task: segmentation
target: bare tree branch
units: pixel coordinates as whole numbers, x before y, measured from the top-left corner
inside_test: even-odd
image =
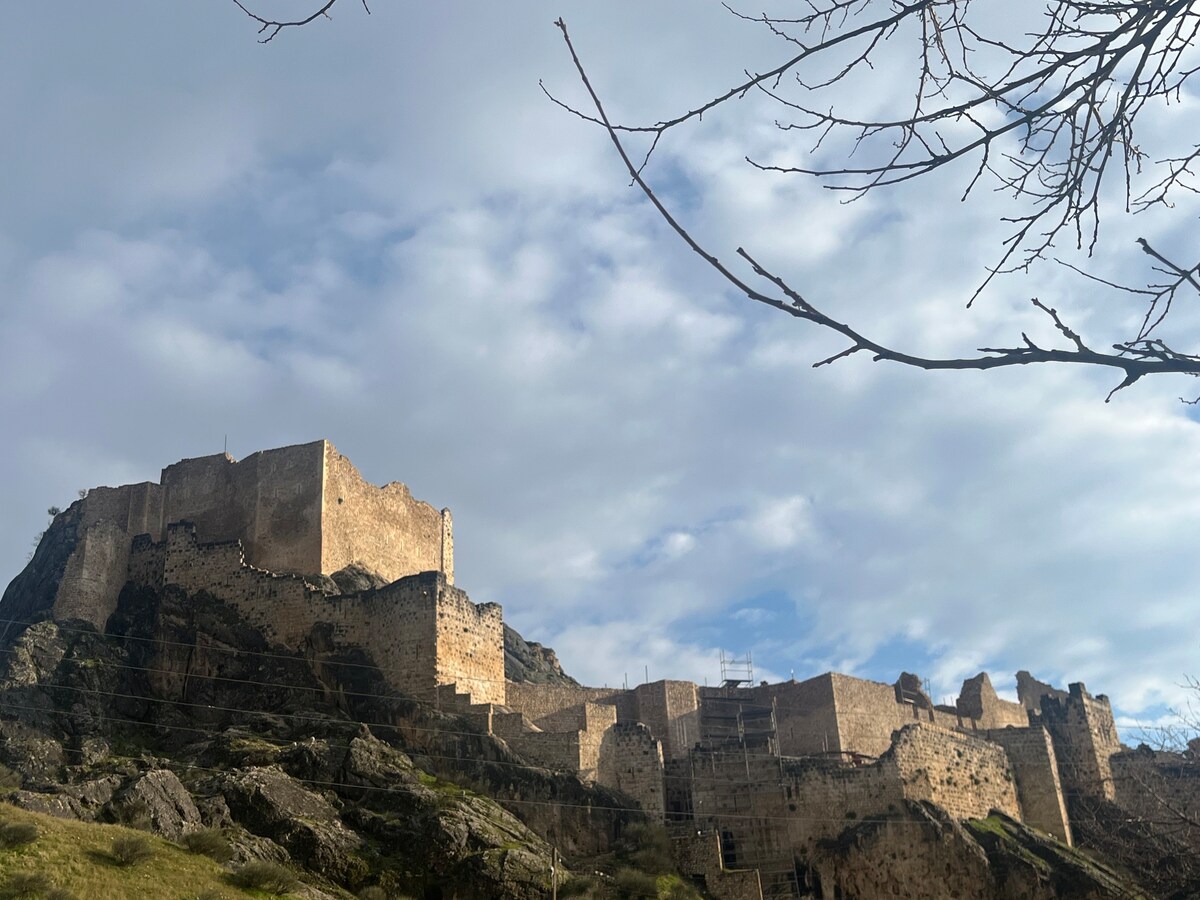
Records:
[[[727,282],[749,298],[843,336],[851,343],[846,349],[813,365],[822,366],[864,350],[876,361],[889,361],[927,370],[979,370],[1051,362],[1108,367],[1121,371],[1123,378],[1107,397],[1149,375],[1167,373],[1200,374],[1200,357],[1178,352],[1151,336],[1145,325],[1134,340],[1112,345],[1112,353],[1093,350],[1064,322],[1057,311],[1035,298],[1030,302],[1049,317],[1056,330],[1070,343],[1069,347],[1040,347],[1023,334],[1022,346],[978,349],[982,356],[958,358],[933,358],[904,352],[878,343],[852,325],[829,316],[793,288],[784,278],[770,271],[741,247],[736,251],[756,276],[771,287],[759,291],[701,245],[660,200],[644,175],[645,161],[635,165],[621,135],[637,131],[650,131],[658,141],[664,124],[636,129],[613,124],[580,59],[563,19],[557,22],[577,72],[594,106],[594,114],[575,113],[603,127],[632,179],[675,233]],[[875,178],[869,186],[878,184],[895,169],[894,163],[852,171]],[[906,14],[940,4],[932,0],[903,7]],[[1042,216],[1038,212],[1021,225],[1024,236]],[[866,0],[842,0],[831,7],[845,10]],[[1053,197],[1055,203],[1065,202],[1070,193]],[[761,76],[747,87],[757,87],[763,80]],[[927,169],[941,164],[930,158]],[[1025,116],[1025,125],[1031,127],[1032,117]],[[670,122],[683,122],[691,113]],[[812,16],[798,21],[811,24]],[[916,140],[910,128],[908,141]],[[1037,108],[1044,110],[1048,104],[1040,103]],[[1015,240],[1008,253],[1020,243]],[[996,129],[997,135],[1010,129]],[[907,163],[899,171],[908,172]],[[958,0],[940,0],[952,4]]]
[[[239,0],[232,0],[248,17],[260,24],[259,33],[267,35],[258,42],[265,44],[273,40],[284,28],[304,26],[322,17],[329,18],[329,12],[339,0],[328,0],[318,9],[307,16],[292,20],[274,20],[259,15],[251,11]],[[370,10],[365,0],[361,0],[363,8],[369,16]]]

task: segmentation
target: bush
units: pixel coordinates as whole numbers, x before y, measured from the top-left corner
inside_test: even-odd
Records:
[[[391,900],[390,895],[382,888],[378,886],[371,886],[362,889],[357,893],[358,900]]]
[[[0,792],[7,793],[21,788],[23,784],[22,777],[7,766],[0,765]]]
[[[53,888],[49,877],[41,873],[14,873],[0,887],[0,898],[40,898]]]
[[[14,848],[31,843],[39,837],[39,831],[36,825],[32,823],[12,822],[7,822],[0,825],[0,848]]]
[[[256,889],[279,895],[285,894],[297,886],[298,880],[292,872],[282,865],[265,861],[250,861],[241,866],[232,876],[233,884],[246,889]]]
[[[233,850],[228,840],[220,828],[206,828],[187,833],[183,837],[182,842],[186,849],[193,853],[207,856],[218,862],[226,862],[233,856]]]
[[[129,835],[116,838],[112,843],[111,856],[119,866],[131,866],[151,858],[154,854],[154,849],[150,841],[145,837],[134,835]]]
[[[617,887],[627,895],[650,897],[657,897],[657,879],[652,875],[632,868],[622,868],[617,871],[614,878]]]

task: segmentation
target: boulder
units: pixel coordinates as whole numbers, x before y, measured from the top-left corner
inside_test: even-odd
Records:
[[[172,771],[164,769],[155,769],[136,777],[115,795],[109,805],[111,815],[117,821],[132,822],[145,815],[154,831],[171,840],[179,841],[185,833],[203,827],[203,819],[191,795]]]
[[[272,766],[231,773],[223,780],[223,793],[234,820],[254,834],[269,838],[281,846],[299,863],[332,879],[352,882],[365,873],[365,865],[356,853],[363,841],[343,825],[334,806],[322,796],[305,788],[279,768]]]

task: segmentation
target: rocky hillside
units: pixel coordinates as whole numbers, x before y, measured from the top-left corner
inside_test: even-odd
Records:
[[[545,896],[549,884],[552,834],[562,854],[575,859],[605,853],[626,824],[641,819],[625,797],[529,766],[496,740],[480,733],[467,722],[389,692],[372,668],[356,658],[314,665],[301,654],[280,654],[214,598],[168,590],[160,596],[126,587],[106,635],[82,625],[44,621],[14,632],[0,663],[0,759],[22,782],[8,799],[24,808],[90,822],[142,822],[169,839],[200,828],[224,828],[234,846],[233,866],[255,858],[294,865],[324,891],[380,886],[390,893],[450,897],[535,898]]]

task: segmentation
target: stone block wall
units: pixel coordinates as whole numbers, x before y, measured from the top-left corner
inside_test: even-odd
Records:
[[[1011,726],[1021,728],[1029,725],[1028,709],[1022,704],[1003,700],[997,694],[986,672],[981,672],[976,676],[965,681],[957,702],[957,712],[961,718],[973,720],[973,727],[981,729],[996,729]]]
[[[619,688],[592,688],[571,686],[524,683],[508,683],[506,691],[506,705],[511,709],[525,714],[531,722],[546,731],[579,729],[584,702],[609,703],[618,709],[618,719],[622,720],[618,706],[618,696],[629,693]],[[632,706],[631,699],[626,699],[624,705],[627,710]]]
[[[775,705],[779,754],[786,756],[802,756],[841,751],[837,712],[834,701],[833,676],[827,673],[801,682],[792,681],[747,689],[745,693],[761,705]]]
[[[427,702],[437,702],[437,686],[454,683],[476,703],[504,702],[502,612],[497,604],[474,605],[463,592],[447,584],[442,573],[429,572],[400,579],[375,591],[349,595],[325,595],[299,576],[268,572],[246,564],[240,542],[199,543],[190,524],[169,526],[165,543],[156,544],[146,539],[137,542],[131,553],[127,572],[136,583],[158,587],[171,583],[191,592],[205,591],[231,605],[251,625],[261,630],[271,641],[293,650],[299,648],[318,626],[326,629],[336,648],[365,649],[393,689]]]
[[[700,882],[704,889],[717,900],[762,900],[763,894],[758,871],[753,869],[726,869],[721,851],[720,836],[714,831],[694,833],[690,831],[686,834],[674,835],[672,841],[673,855],[680,873]]]
[[[891,744],[892,733],[897,729],[920,719],[923,712],[929,718],[929,711],[919,709],[914,705],[897,703],[895,686],[861,679],[834,673],[830,675],[838,726],[838,750],[878,757],[887,751]]]
[[[1013,769],[1023,822],[1054,836],[1068,845],[1073,844],[1067,809],[1050,736],[1043,726],[1039,725],[1020,728],[1009,727],[981,732],[980,736],[1004,747]]]
[[[661,680],[656,682],[637,686],[634,691],[636,703],[636,720],[646,724],[662,743],[664,755],[670,759],[686,755],[688,748],[700,740],[699,696],[697,686],[692,682],[673,680]]]
[[[436,649],[436,676],[439,684],[455,683],[459,689],[470,694],[474,703],[488,703],[505,704],[506,697],[504,672],[502,611],[498,604],[473,604],[464,592],[445,582],[444,576],[438,575],[439,583],[434,642]]]
[[[644,724],[638,723],[617,723],[603,733],[597,770],[597,781],[601,784],[622,791],[635,799],[652,820],[664,821],[665,805],[663,785],[664,761],[661,744]]]
[[[390,580],[422,571],[442,571],[453,584],[453,547],[452,522],[449,510],[438,510],[429,504],[414,499],[406,486],[395,481],[380,488],[365,481],[352,463],[329,443],[322,440],[320,444],[323,470],[319,560],[317,571],[332,573],[352,563],[359,563]]]
[[[964,733],[926,724],[913,724],[900,730],[889,753],[904,788],[904,796],[911,800],[933,802],[956,819],[985,818],[993,808],[1016,818],[1020,816],[1015,780],[1006,751],[1000,746]]]
[[[1114,796],[1110,757],[1121,748],[1108,698],[1103,695],[1091,696],[1082,682],[1069,685],[1067,698],[1045,695],[1040,697],[1041,719],[1053,739],[1061,782],[1065,791],[1112,800]]]
[[[87,619],[102,627],[114,608],[124,577],[130,540],[140,533],[161,541],[169,524],[185,520],[193,524],[201,544],[240,540],[247,560],[256,567],[280,574],[331,574],[354,561],[391,580],[425,571],[439,571],[453,582],[453,538],[450,512],[413,499],[406,486],[396,483],[379,488],[365,482],[349,461],[324,440],[255,453],[238,462],[226,453],[180,461],[163,469],[159,482],[94,488],[79,502],[77,559],[70,560],[61,606],[71,617]],[[118,549],[116,535],[123,535],[126,546]]]
[[[119,594],[125,582],[130,552],[129,538],[119,525],[103,519],[80,532],[80,536],[68,560],[56,592],[53,607],[54,618],[58,621],[82,620],[90,623],[99,630],[103,630],[109,617],[115,611]]]

